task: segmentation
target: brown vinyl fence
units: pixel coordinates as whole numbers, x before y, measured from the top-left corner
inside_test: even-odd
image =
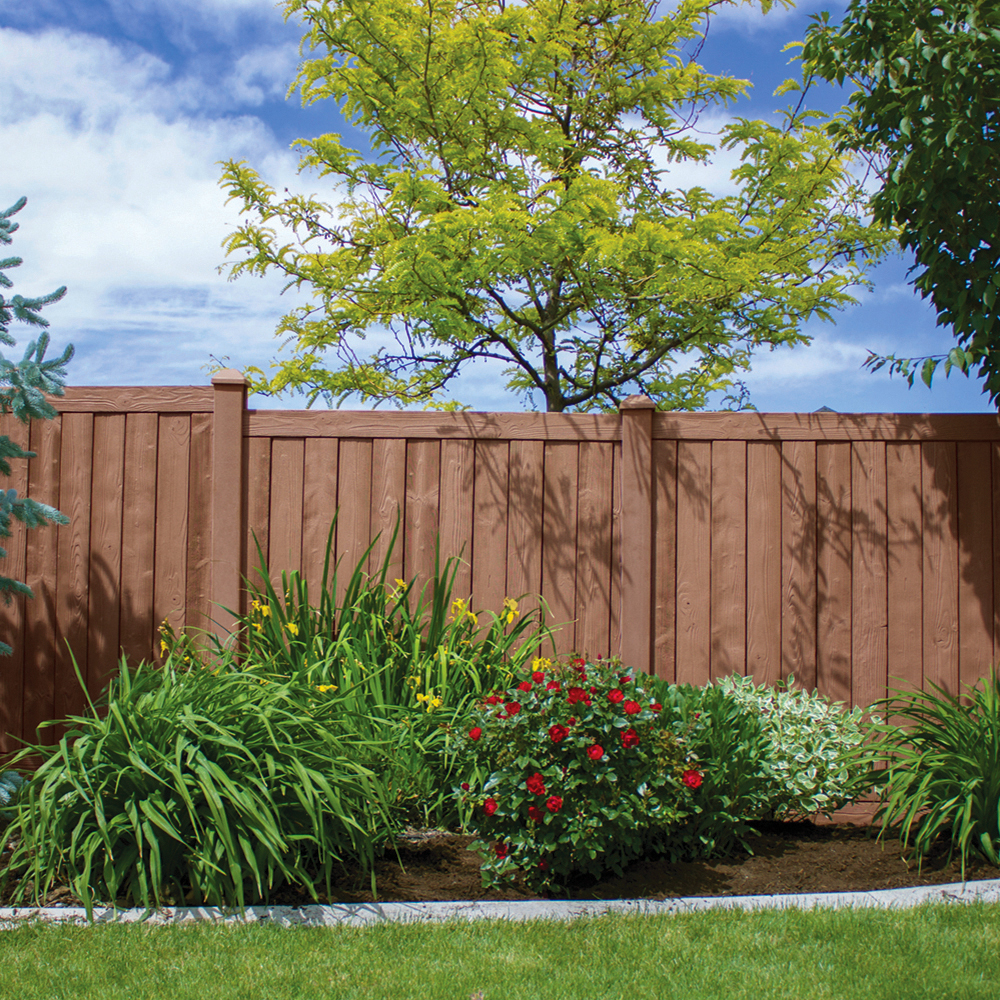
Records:
[[[771,683],[787,675],[836,699],[865,706],[886,693],[887,685],[938,683],[953,691],[985,674],[1000,651],[1000,423],[995,415],[881,415],[714,413],[654,413],[648,400],[632,396],[617,415],[247,410],[243,378],[230,369],[213,376],[212,387],[87,387],[66,389],[58,419],[25,425],[0,416],[0,430],[39,455],[17,463],[8,486],[57,507],[71,518],[69,526],[26,531],[17,521],[0,572],[28,582],[36,597],[1,610],[2,636],[16,652],[0,661],[0,732],[34,739],[37,723],[84,709],[66,643],[93,693],[122,651],[135,660],[155,654],[158,623],[222,630],[230,623],[216,605],[246,609],[240,580],[257,566],[251,530],[263,545],[272,575],[297,568],[318,585],[329,523],[339,506],[335,552],[350,569],[378,531],[388,537],[399,511],[403,521],[391,576],[405,579],[432,569],[437,536],[443,556],[464,554],[455,594],[473,596],[476,607],[499,610],[505,595],[542,594],[558,624],[560,651],[622,655],[626,663],[674,681],[700,683],[735,671]],[[0,752],[18,745],[10,736],[0,740]]]

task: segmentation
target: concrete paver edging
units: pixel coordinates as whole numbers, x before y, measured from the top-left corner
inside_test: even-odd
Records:
[[[438,922],[453,919],[469,920],[486,919],[520,921],[539,919],[567,920],[613,913],[648,915],[687,913],[718,908],[733,909],[833,908],[850,907],[896,909],[937,902],[962,903],[1000,903],[1000,879],[993,880],[875,891],[721,897],[693,897],[662,900],[549,900],[502,902],[400,902],[290,906],[252,906],[243,911],[214,907],[169,907],[158,910],[94,908],[94,923],[143,922],[154,925],[211,923],[272,923],[283,927],[366,926],[390,922]],[[87,924],[85,909],[72,907],[36,908],[0,908],[0,931],[34,921]]]

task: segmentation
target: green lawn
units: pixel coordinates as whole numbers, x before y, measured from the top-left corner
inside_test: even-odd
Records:
[[[347,998],[406,1000],[605,1000],[671,1000],[771,1000],[905,1000],[995,1000],[1000,994],[1000,905],[933,904],[907,910],[715,911],[662,917],[604,916],[567,923],[490,921],[383,925],[370,928],[280,928],[270,925],[159,927],[132,924],[88,927],[37,925],[0,932],[0,997],[27,1000],[324,1000]]]

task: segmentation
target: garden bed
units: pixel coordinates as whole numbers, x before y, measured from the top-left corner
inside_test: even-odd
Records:
[[[925,859],[921,868],[902,859],[898,838],[876,841],[877,829],[845,823],[823,824],[803,823],[759,823],[760,835],[749,838],[754,854],[742,852],[726,858],[670,863],[658,857],[642,858],[628,866],[621,878],[610,875],[599,880],[583,876],[549,898],[600,899],[665,899],[681,897],[864,891],[961,882],[963,873],[957,856],[948,861],[947,845],[942,843]],[[399,843],[399,860],[391,850],[376,865],[376,889],[381,902],[416,902],[474,900],[528,900],[544,898],[517,880],[504,890],[486,890],[481,885],[478,856],[467,849],[474,837],[439,831],[410,831]],[[324,886],[317,886],[320,903],[372,902],[370,880],[355,869],[340,873],[329,896]],[[1000,870],[973,853],[966,866],[965,878],[970,881],[1000,878]],[[273,893],[270,902],[277,905],[304,905],[312,901],[305,888],[286,886]],[[66,886],[57,886],[46,896],[45,905],[81,905]]]

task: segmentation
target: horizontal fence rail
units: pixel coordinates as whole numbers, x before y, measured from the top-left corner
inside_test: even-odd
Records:
[[[227,633],[234,622],[222,607],[247,612],[243,578],[255,576],[258,541],[275,582],[283,571],[299,570],[318,588],[330,522],[339,508],[334,551],[348,573],[380,532],[368,568],[379,566],[398,515],[401,527],[389,578],[427,577],[439,539],[441,557],[462,556],[455,592],[482,609],[499,611],[505,597],[545,598],[562,652],[621,656],[627,664],[673,681],[699,683],[737,672],[771,684],[787,676],[847,704],[869,705],[893,686],[938,683],[952,692],[986,674],[1000,653],[1000,427],[997,415],[658,413],[645,397],[630,397],[614,415],[570,414],[248,410],[243,376],[225,369],[206,387],[68,387],[56,419],[23,425],[10,415],[0,417],[0,431],[39,456],[15,464],[7,486],[57,507],[72,520],[68,526],[27,531],[16,521],[1,571],[31,585],[35,600],[16,598],[0,620],[14,655],[0,661],[0,753],[36,736],[38,723],[84,710],[72,660],[95,695],[123,652],[133,661],[157,656],[160,622]]]

